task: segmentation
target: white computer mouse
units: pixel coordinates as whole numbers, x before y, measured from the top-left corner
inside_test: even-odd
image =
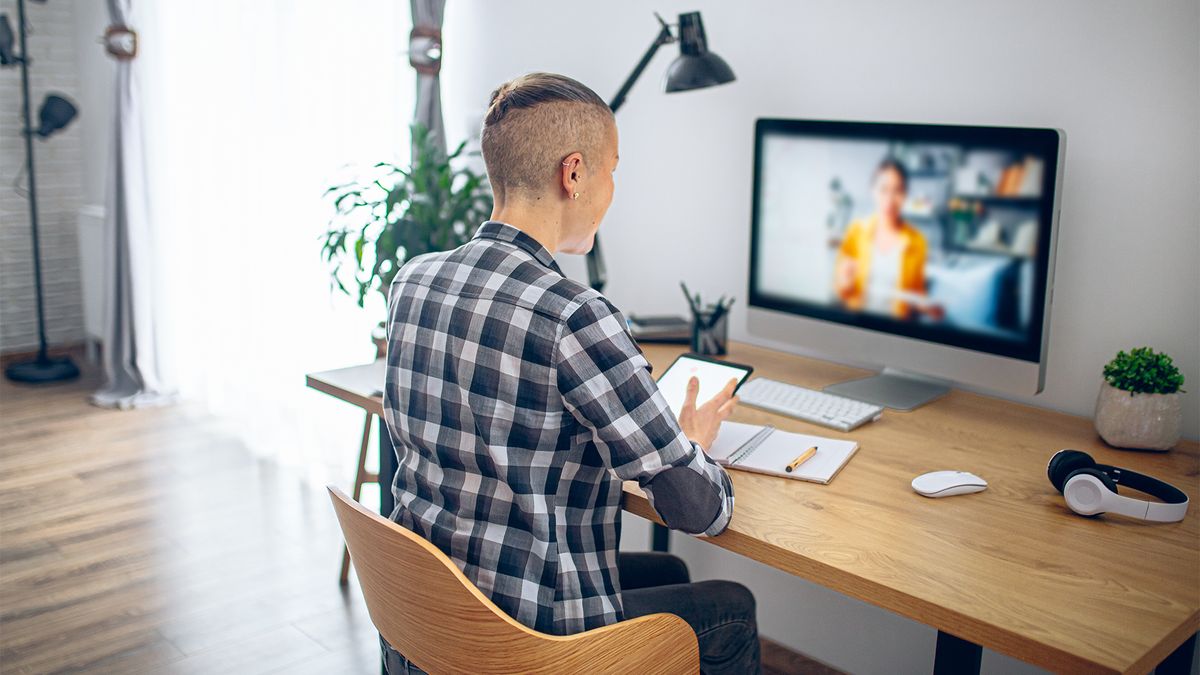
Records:
[[[914,491],[926,497],[936,498],[980,492],[987,488],[987,481],[969,472],[947,470],[927,473],[913,479],[911,485]]]

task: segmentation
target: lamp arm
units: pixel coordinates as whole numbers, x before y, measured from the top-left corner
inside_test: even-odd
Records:
[[[661,27],[659,32],[650,46],[624,82],[609,106],[614,114],[623,104],[628,94],[656,53],[664,45],[675,41],[668,24],[656,14]],[[607,272],[600,246],[598,234],[593,241],[593,245],[586,256],[586,262],[589,286],[602,293],[607,281]]]
[[[629,92],[641,75],[659,48],[675,41],[667,24],[660,19],[661,27],[660,31],[652,43],[618,91],[609,106],[614,113],[623,105]]]

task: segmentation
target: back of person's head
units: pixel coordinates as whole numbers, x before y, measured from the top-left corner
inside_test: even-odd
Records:
[[[482,152],[491,184],[498,200],[518,195],[536,197],[553,190],[558,183],[563,159],[575,152],[581,153],[585,164],[593,161],[614,127],[612,111],[591,88],[569,77],[547,73],[529,73],[502,84],[492,93],[481,136]]]

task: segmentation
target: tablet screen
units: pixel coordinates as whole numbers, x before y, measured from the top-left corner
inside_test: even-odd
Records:
[[[685,355],[678,358],[658,380],[658,385],[671,410],[678,416],[685,400],[688,380],[694,375],[701,381],[696,405],[702,405],[718,393],[732,379],[738,380],[739,386],[749,376],[753,369],[745,365],[713,361]]]

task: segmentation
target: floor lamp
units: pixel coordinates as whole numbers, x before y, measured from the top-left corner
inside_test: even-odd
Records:
[[[609,105],[614,113],[623,105],[628,94],[658,50],[662,46],[675,42],[680,43],[680,54],[669,66],[664,85],[665,92],[672,93],[709,87],[730,82],[736,79],[733,71],[723,59],[708,50],[705,32],[699,11],[679,14],[678,35],[672,33],[671,26],[655,13],[660,25],[660,31],[646,52],[625,81]],[[608,281],[598,235],[586,258],[589,286],[601,292]]]
[[[27,43],[27,27],[25,11],[25,0],[18,0],[18,34],[20,38],[20,55],[13,52],[13,32],[6,15],[0,15],[0,66],[20,65],[23,103],[23,133],[25,141],[33,264],[34,269],[39,347],[37,355],[33,360],[14,363],[4,370],[9,380],[31,383],[55,382],[79,376],[79,370],[69,357],[53,358],[49,355],[45,327],[37,204],[36,177],[34,167],[33,135],[45,138],[65,127],[76,115],[76,107],[60,95],[48,94],[39,109],[39,127],[33,128],[30,109],[29,66],[30,61]]]

